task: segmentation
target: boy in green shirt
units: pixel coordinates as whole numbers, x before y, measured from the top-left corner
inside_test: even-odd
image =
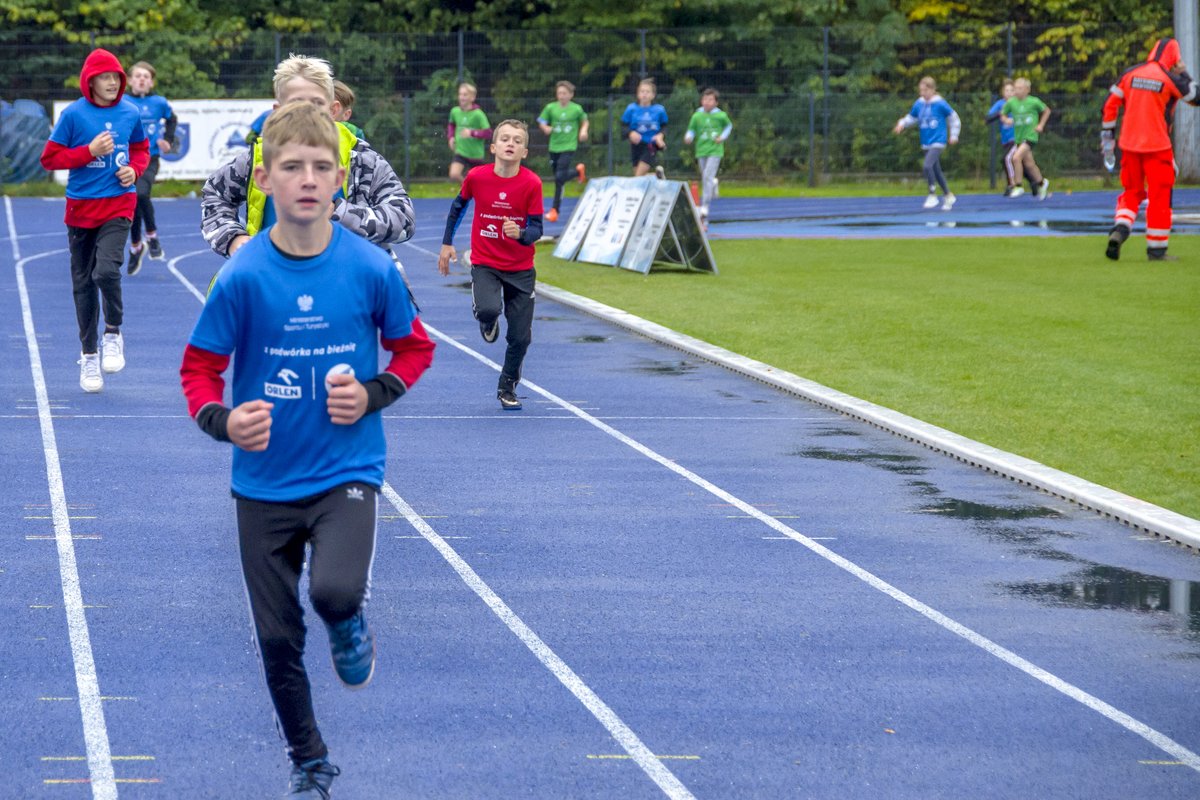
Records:
[[[719,95],[717,89],[707,88],[701,93],[701,106],[691,117],[684,140],[687,145],[695,141],[695,151],[703,187],[699,210],[702,223],[706,225],[711,201],[718,197],[718,180],[716,176],[724,151],[724,144],[732,131],[732,124],[727,114],[717,106]]]
[[[580,105],[572,101],[575,90],[574,85],[564,80],[556,83],[556,101],[547,105],[536,120],[541,131],[549,137],[549,149],[550,161],[555,181],[555,192],[552,207],[544,217],[549,222],[557,221],[564,186],[574,171],[581,183],[585,180],[586,173],[584,164],[576,163],[572,171],[571,162],[579,142],[587,142],[589,126],[587,114]]]
[[[1050,108],[1036,96],[1030,96],[1031,84],[1027,78],[1017,78],[1013,85],[1014,94],[1005,104],[1001,111],[1001,122],[1013,126],[1016,145],[1011,158],[1014,170],[1013,179],[1015,187],[1009,195],[1014,198],[1023,194],[1022,179],[1026,173],[1039,200],[1044,200],[1048,193],[1049,181],[1044,178],[1033,157],[1033,150],[1051,114]]]
[[[465,171],[485,163],[486,142],[491,138],[492,131],[486,115],[476,102],[477,92],[475,85],[469,82],[462,82],[458,88],[458,106],[451,110],[447,130],[448,145],[454,154],[449,169],[449,179],[461,185]]]

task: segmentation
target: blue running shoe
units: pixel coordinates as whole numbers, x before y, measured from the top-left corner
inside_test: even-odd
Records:
[[[308,798],[308,800],[328,800],[331,796],[330,788],[334,778],[340,775],[340,769],[330,763],[327,758],[320,758],[293,765],[286,798]]]
[[[365,620],[364,612],[360,609],[354,616],[340,623],[327,626],[330,642],[332,661],[338,677],[348,688],[357,689],[365,687],[372,679],[375,662],[375,654],[372,634]]]

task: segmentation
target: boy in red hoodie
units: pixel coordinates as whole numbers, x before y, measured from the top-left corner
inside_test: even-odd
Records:
[[[128,235],[137,199],[135,182],[149,164],[149,143],[142,126],[138,107],[123,96],[126,88],[125,71],[116,57],[104,49],[93,50],[86,58],[79,77],[82,98],[69,105],[60,116],[41,155],[41,163],[47,170],[68,169],[65,221],[68,229],[72,283],[81,343],[80,386],[86,392],[99,392],[103,387],[103,372],[116,373],[126,366],[120,329],[123,319],[121,280],[124,244]],[[106,326],[101,342],[97,330],[101,308]]]

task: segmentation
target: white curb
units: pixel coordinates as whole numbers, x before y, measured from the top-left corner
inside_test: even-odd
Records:
[[[858,419],[968,463],[1073,502],[1137,529],[1200,550],[1200,521],[1135,498],[1023,457],[997,449],[884,407],[863,400],[683,334],[623,311],[538,281],[537,288],[539,295],[584,312]]]

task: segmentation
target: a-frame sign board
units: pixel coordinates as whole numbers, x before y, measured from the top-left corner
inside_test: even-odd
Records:
[[[615,266],[647,274],[654,263],[676,264],[691,269],[716,273],[717,266],[686,183],[647,176],[639,178],[609,177],[592,180],[576,208],[553,253],[558,258]]]

